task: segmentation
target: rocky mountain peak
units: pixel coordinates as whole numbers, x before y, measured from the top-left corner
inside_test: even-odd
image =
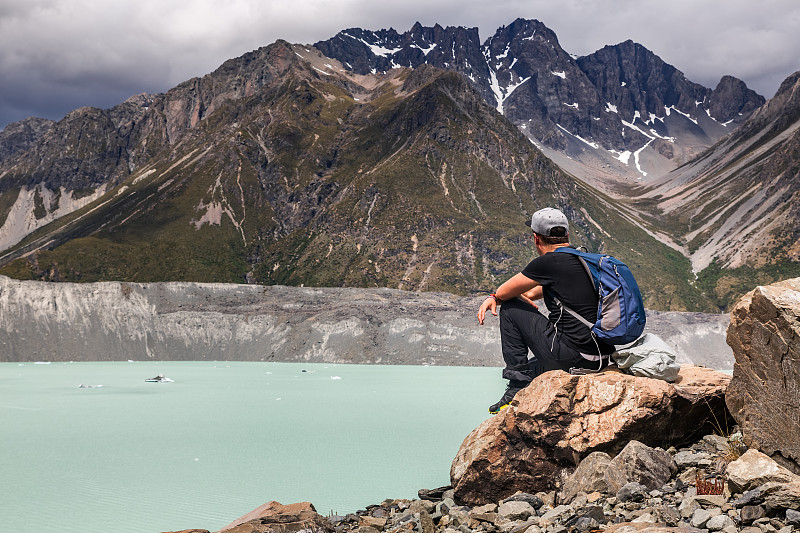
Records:
[[[7,160],[16,154],[27,151],[45,134],[57,123],[51,120],[35,117],[31,117],[17,122],[9,124],[0,132],[0,164]]]
[[[539,20],[519,18],[502,27],[483,43],[479,43],[477,28],[425,27],[418,23],[401,35],[393,29],[374,31],[351,28],[314,45],[326,55],[340,60],[345,67],[357,73],[379,72],[400,66],[414,68],[426,63],[458,72],[467,78],[489,104],[514,123],[536,144],[555,151],[547,155],[566,155],[566,164],[591,165],[615,176],[641,179],[662,174],[689,159],[730,131],[765,100],[733,79],[724,78],[716,92],[688,80],[683,73],[640,44],[629,40],[577,59],[562,48],[555,33]],[[570,168],[579,176],[593,173]]]
[[[765,103],[765,99],[752,90],[741,80],[729,75],[723,76],[711,94],[709,100],[709,109],[711,116],[722,122],[734,120],[741,116],[749,115]]]

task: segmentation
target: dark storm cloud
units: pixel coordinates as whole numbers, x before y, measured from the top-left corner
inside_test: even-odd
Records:
[[[408,0],[401,3],[385,3],[372,0],[232,0],[224,3],[210,0],[118,0],[110,3],[99,0],[4,0],[0,5],[0,126],[32,115],[55,119],[80,106],[110,107],[139,92],[162,92],[184,80],[210,72],[227,59],[280,39],[306,44],[326,39],[343,29],[356,26],[371,29],[393,27],[402,33],[414,24],[479,27],[482,41],[518,17],[538,19],[555,31],[564,50],[580,56],[628,39],[639,42],[684,72],[691,80],[713,88],[723,74],[735,75],[769,99],[784,78],[800,68],[797,52],[800,48],[800,8],[794,0],[763,0],[757,4],[742,0],[674,0],[670,2],[643,0],[499,0],[491,3],[480,0]]]

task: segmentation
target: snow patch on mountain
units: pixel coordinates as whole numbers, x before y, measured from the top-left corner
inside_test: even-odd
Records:
[[[494,95],[497,102],[496,110],[501,114],[504,114],[504,102],[517,88],[529,80],[531,76],[525,78],[516,83],[509,84],[506,88],[501,88],[495,72],[496,71],[490,70],[490,87]]]
[[[556,126],[571,136],[581,141],[594,149],[598,149],[599,145],[597,143],[589,141],[585,139],[579,135],[572,133],[562,126],[562,125],[558,124]]]
[[[383,57],[387,57],[396,53],[402,50],[402,47],[398,48],[386,48],[380,45],[371,43],[363,39],[355,37],[344,32],[341,32],[341,36],[342,35],[349,37],[362,43],[367,46],[374,55]]]
[[[426,48],[424,48],[416,44],[412,44],[411,47],[416,48],[422,51],[425,56],[427,56],[437,45],[437,43],[435,43]]]

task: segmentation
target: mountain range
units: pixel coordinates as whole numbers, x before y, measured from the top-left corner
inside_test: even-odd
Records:
[[[280,41],[230,60],[205,77],[191,79],[162,94],[135,96],[110,109],[80,108],[57,122],[31,118],[6,127],[0,134],[0,273],[22,279],[86,281],[200,281],[329,286],[374,286],[469,293],[493,288],[532,258],[523,222],[536,208],[557,205],[573,220],[572,242],[619,256],[635,270],[649,308],[668,310],[721,310],[749,285],[800,274],[797,226],[797,74],[789,78],[770,102],[727,75],[714,90],[693,83],[645,48],[629,41],[577,59],[561,49],[554,33],[540,22],[519,19],[480,45],[476,29],[414,26],[409,32],[346,30],[312,47]]]

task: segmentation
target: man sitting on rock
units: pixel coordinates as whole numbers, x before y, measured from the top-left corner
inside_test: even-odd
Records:
[[[607,364],[609,355],[614,351],[614,346],[593,338],[588,327],[563,309],[560,302],[594,324],[597,316],[598,297],[588,274],[578,257],[565,253],[550,253],[560,247],[569,246],[568,220],[562,212],[553,208],[546,208],[533,213],[530,224],[538,257],[532,260],[523,270],[504,283],[480,305],[477,317],[482,326],[487,310],[496,316],[499,307],[502,354],[506,366],[501,375],[509,381],[506,391],[498,402],[489,407],[489,413],[496,414],[508,406],[518,391],[527,386],[535,377],[549,370],[593,369],[598,370]],[[540,313],[534,301],[543,298],[550,318]],[[528,360],[529,348],[534,355]]]

